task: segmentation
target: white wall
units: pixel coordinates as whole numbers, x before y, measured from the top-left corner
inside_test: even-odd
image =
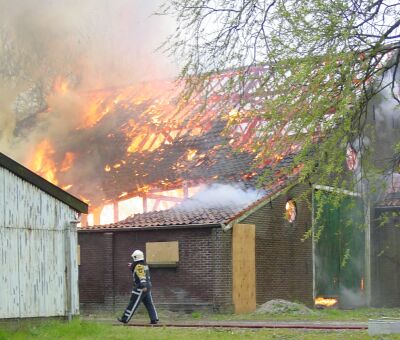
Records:
[[[73,209],[5,169],[0,167],[0,318],[34,317],[45,316],[65,316],[70,308],[73,314],[79,314],[77,251],[77,236],[75,227],[71,227],[70,221],[74,220],[75,213]],[[65,266],[71,261],[71,285],[67,285],[65,271]],[[66,286],[71,287],[68,294]]]

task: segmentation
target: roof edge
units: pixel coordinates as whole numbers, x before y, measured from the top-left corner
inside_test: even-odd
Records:
[[[390,206],[376,205],[374,208],[374,209],[379,210],[396,210],[400,209],[400,206],[398,205]]]
[[[223,230],[226,231],[232,228],[233,224],[238,223],[242,221],[250,215],[261,208],[267,204],[271,201],[276,199],[280,195],[281,195],[284,190],[289,190],[296,185],[300,183],[298,179],[296,179],[290,182],[285,185],[279,187],[264,197],[254,204],[248,207],[240,212],[235,216],[226,221],[224,227],[223,225]]]
[[[0,152],[0,166],[6,169],[22,179],[37,187],[51,196],[61,201],[70,207],[78,212],[86,214],[88,213],[88,204],[84,203],[84,202],[43,178],[27,168]]]
[[[113,228],[101,227],[97,228],[87,227],[81,227],[77,228],[78,233],[85,233],[106,232],[135,231],[158,230],[182,229],[186,229],[209,228],[214,228],[221,227],[221,224],[215,223],[217,224],[202,224],[180,225],[157,226],[139,227],[121,227]]]

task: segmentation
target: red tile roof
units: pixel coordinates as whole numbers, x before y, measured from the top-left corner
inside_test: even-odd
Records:
[[[223,223],[243,209],[243,206],[221,206],[217,207],[201,207],[189,210],[178,208],[173,208],[166,210],[149,212],[140,214],[136,214],[122,221],[106,225],[102,225],[89,227],[83,227],[80,229],[108,229],[131,228],[156,227],[160,226],[201,225],[214,225]]]
[[[242,204],[235,204],[226,200],[225,204],[211,207],[199,206],[195,208],[185,208],[185,203],[192,201],[190,199],[175,207],[167,210],[136,214],[124,220],[114,223],[105,225],[89,226],[81,227],[80,230],[124,229],[129,228],[163,227],[174,226],[199,226],[228,224],[254,209],[270,199],[290,184],[295,178],[289,178],[285,181],[283,181],[278,185],[265,192],[262,197],[250,201]]]

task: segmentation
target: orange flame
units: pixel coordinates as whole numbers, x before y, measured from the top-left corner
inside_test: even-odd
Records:
[[[62,189],[66,191],[70,189],[73,185],[71,184],[69,185],[63,186]]]
[[[55,152],[49,140],[45,139],[40,143],[38,145],[34,153],[34,154],[28,162],[28,167],[43,177],[47,180],[56,185],[58,184],[58,180],[56,178],[57,168],[55,163],[51,157]]]
[[[69,170],[72,166],[75,159],[75,154],[71,152],[67,152],[65,155],[64,159],[61,164],[60,171],[61,172],[65,172]]]
[[[328,298],[320,297],[316,297],[315,301],[315,305],[319,305],[327,307],[331,307],[337,304],[338,303],[338,299],[334,298]]]
[[[197,150],[195,149],[189,149],[187,152],[187,160],[189,161],[193,160],[197,153]]]
[[[54,91],[59,94],[64,95],[68,92],[69,88],[69,81],[61,77],[57,77],[54,82],[53,87]]]

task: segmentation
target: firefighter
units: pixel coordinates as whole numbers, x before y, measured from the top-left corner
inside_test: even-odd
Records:
[[[144,260],[144,256],[143,252],[139,250],[135,250],[132,254],[133,263],[129,264],[133,274],[134,285],[135,285],[131,296],[130,301],[122,317],[117,320],[123,323],[128,323],[131,318],[142,301],[146,308],[149,315],[151,324],[157,324],[159,320],[153,301],[151,291],[151,285],[149,269],[147,265]]]

